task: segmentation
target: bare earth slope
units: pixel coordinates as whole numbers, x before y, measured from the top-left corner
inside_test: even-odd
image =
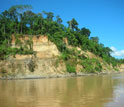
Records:
[[[8,60],[0,62],[0,77],[15,78],[32,78],[49,77],[56,77],[61,75],[61,76],[66,74],[67,76],[68,74],[66,71],[66,66],[64,62],[59,60],[58,62],[58,55],[59,57],[61,53],[58,50],[55,44],[49,41],[47,37],[48,36],[42,36],[36,37],[35,35],[32,39],[33,43],[33,49],[36,53],[36,55],[17,55],[14,57],[12,56],[8,58]],[[93,53],[89,52],[85,52],[80,50],[82,49],[79,48],[75,48],[79,51],[80,51],[82,52],[79,54],[85,54],[90,58],[97,58],[101,63],[104,72],[111,70],[112,72],[113,68],[112,67],[107,65],[102,59],[96,56]],[[81,65],[77,64],[76,68],[76,72],[79,73],[81,73],[82,69],[84,69]],[[12,40],[12,47],[17,47],[15,44],[15,39],[13,35]],[[25,38],[19,38],[23,41],[29,39],[26,35]],[[124,70],[124,66],[123,64],[120,68],[120,71],[122,71]],[[72,48],[74,47],[70,47],[68,48]]]

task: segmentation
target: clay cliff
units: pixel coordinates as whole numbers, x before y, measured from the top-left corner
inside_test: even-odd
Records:
[[[42,36],[32,36],[33,47],[33,51],[35,51],[35,55],[21,55],[17,54],[14,56],[10,56],[7,60],[3,61],[0,61],[0,77],[15,78],[32,78],[49,77],[54,77],[61,76],[66,74],[67,75],[70,73],[66,72],[67,70],[65,62],[61,60],[59,60],[59,57],[61,54],[58,50],[55,44],[48,40],[48,37],[46,36],[40,35]],[[81,51],[81,49],[77,47],[76,50],[81,52],[80,53],[80,54],[84,54],[88,57],[91,58],[95,58],[99,60],[100,61],[104,72],[109,71],[114,71],[114,69],[110,66],[105,63],[104,62],[103,60],[92,53],[87,51],[88,52]],[[79,64],[77,64],[76,67],[76,71],[77,73],[81,73],[85,68],[84,68]],[[13,35],[11,45],[13,48],[18,47],[15,42],[16,42],[16,39]],[[24,43],[25,41],[30,39],[29,36],[24,35],[26,36],[18,38]],[[124,70],[124,66],[122,64],[121,67],[118,67],[119,70],[122,71]],[[72,49],[74,47],[68,46],[68,48]],[[67,43],[67,40],[66,41]]]

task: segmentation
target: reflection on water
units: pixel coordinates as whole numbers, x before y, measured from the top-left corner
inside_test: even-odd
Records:
[[[118,107],[124,107],[124,91],[123,93],[124,86],[123,88],[124,82],[124,75],[120,74],[121,75],[114,75],[94,76],[89,76],[73,78],[58,78],[50,79],[30,80],[0,80],[0,107]]]

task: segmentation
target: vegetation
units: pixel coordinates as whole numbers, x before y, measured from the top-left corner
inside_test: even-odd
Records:
[[[101,72],[102,71],[102,67],[100,63],[97,59],[93,58],[91,59],[86,59],[82,61],[82,64],[85,70],[85,72],[91,72],[89,73],[97,72]]]
[[[72,73],[76,73],[76,70],[74,66],[72,66],[68,63],[66,64],[67,72]]]
[[[33,54],[32,43],[31,39],[26,41],[24,42],[26,43],[22,43],[18,38],[21,37],[26,34],[29,35],[47,35],[49,40],[55,43],[57,47],[62,54],[62,57],[65,62],[66,60],[67,70],[69,72],[75,72],[75,67],[71,65],[72,64],[68,62],[73,62],[73,59],[77,65],[78,62],[77,59],[81,59],[82,61],[81,63],[86,70],[86,71],[91,72],[101,71],[102,67],[101,68],[100,62],[95,59],[90,59],[83,57],[85,56],[80,56],[73,50],[69,50],[67,45],[63,39],[67,37],[68,43],[68,45],[74,47],[78,47],[82,49],[84,51],[89,51],[102,58],[106,63],[110,64],[114,67],[118,65],[119,64],[124,63],[124,59],[119,60],[112,57],[110,53],[113,51],[108,47],[105,47],[103,44],[99,43],[99,38],[97,37],[90,37],[91,31],[83,26],[80,30],[80,28],[78,28],[78,22],[73,17],[72,20],[68,21],[68,27],[67,27],[62,24],[62,20],[59,15],[54,18],[54,13],[50,12],[43,11],[42,13],[34,13],[32,10],[32,6],[28,5],[15,5],[17,6],[12,6],[10,9],[6,10],[0,14],[0,60],[5,60],[8,56],[12,55],[21,54]],[[11,45],[11,38],[12,34],[14,34],[16,39],[16,44],[20,47],[18,48],[12,48]],[[96,63],[97,66],[92,66],[93,63]],[[32,73],[33,72],[33,68],[31,68]]]
[[[36,63],[33,58],[29,60],[28,67],[30,72],[34,72],[37,65],[36,64]]]

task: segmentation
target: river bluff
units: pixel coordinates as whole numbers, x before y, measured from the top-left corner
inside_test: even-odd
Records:
[[[18,54],[13,57],[14,56],[10,56],[7,60],[4,61],[0,61],[0,78],[11,78],[9,79],[16,78],[38,78],[55,77],[72,76],[76,75],[74,74],[70,74],[66,72],[66,66],[64,62],[60,60],[58,60],[58,56],[59,57],[61,53],[58,50],[55,44],[49,41],[47,36],[33,36],[32,40],[33,44],[33,50],[37,53],[34,55],[18,55]],[[76,70],[76,74],[79,75],[83,75],[85,74],[81,72],[83,68],[79,65],[77,63]],[[115,71],[112,67],[107,65],[107,67],[106,68],[103,64],[103,72],[114,71]],[[12,41],[11,43],[12,47],[17,47],[15,44],[15,39],[13,35],[12,37]],[[121,73],[124,69],[124,65],[120,65],[122,66],[118,67],[119,71],[121,71]],[[28,36],[23,37],[25,38],[20,38],[22,42],[29,39]],[[95,55],[89,52],[86,53],[90,56],[88,57],[96,57]],[[67,43],[67,41],[65,38],[65,42]],[[78,47],[77,50],[80,50]],[[83,52],[82,53],[83,55]]]

